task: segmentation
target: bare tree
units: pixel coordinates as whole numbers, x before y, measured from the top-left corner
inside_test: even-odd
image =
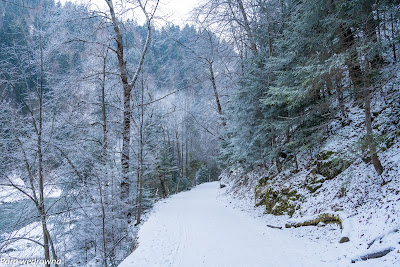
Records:
[[[146,8],[147,1],[144,5],[141,0],[136,1],[146,18],[147,28],[147,36],[143,48],[134,76],[130,79],[128,72],[126,59],[124,55],[124,50],[123,35],[121,29],[120,21],[117,17],[114,7],[113,0],[105,0],[108,6],[111,17],[111,22],[114,30],[117,47],[115,51],[118,60],[120,77],[123,88],[123,120],[122,143],[121,159],[122,171],[122,179],[120,185],[120,195],[121,199],[126,205],[124,213],[129,223],[131,214],[129,207],[130,203],[130,194],[129,196],[131,182],[129,176],[131,132],[131,94],[132,90],[135,86],[143,65],[145,56],[149,45],[151,33],[151,24],[158,5],[158,0],[152,11],[148,12]]]
[[[26,37],[24,45],[16,45],[7,52],[12,60],[5,62],[3,67],[10,71],[2,73],[1,81],[9,88],[15,92],[22,104],[22,109],[15,112],[15,115],[19,117],[19,120],[24,121],[24,112],[26,110],[28,125],[21,125],[22,130],[12,132],[18,145],[18,151],[15,152],[21,156],[21,161],[25,166],[27,181],[28,186],[15,184],[12,179],[8,178],[8,186],[13,187],[26,197],[33,201],[40,219],[42,231],[44,255],[46,262],[46,266],[50,266],[51,252],[53,260],[57,261],[57,256],[55,246],[48,227],[48,210],[45,204],[45,186],[46,180],[44,157],[48,150],[48,147],[51,141],[51,134],[44,142],[45,134],[44,125],[45,121],[52,121],[53,119],[45,116],[52,116],[51,112],[45,114],[45,106],[52,105],[45,102],[46,78],[44,52],[41,29],[40,26],[37,35],[37,47],[29,43]],[[30,136],[32,143],[25,144],[26,136]],[[28,66],[28,70],[19,67],[24,65]]]

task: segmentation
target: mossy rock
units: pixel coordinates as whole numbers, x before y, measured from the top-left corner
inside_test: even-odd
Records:
[[[269,173],[268,175],[260,179],[255,187],[255,194],[256,206],[264,205],[265,203],[265,188],[267,187],[268,183],[268,181],[273,179],[276,175],[277,174]]]
[[[320,214],[316,219],[304,221],[305,222],[295,223],[288,223],[284,226],[287,228],[295,227],[294,228],[305,226],[316,226],[320,223],[329,224],[338,224],[342,230],[342,221],[338,215],[331,214],[327,213],[322,213],[324,214]]]
[[[317,164],[317,173],[325,177],[329,180],[333,179],[334,178],[341,173],[347,169],[352,163],[351,161],[346,160],[336,157],[329,160],[322,161],[318,161]]]
[[[339,242],[340,243],[345,243],[350,241],[351,240],[347,237],[342,237]]]
[[[265,198],[266,212],[267,213],[275,215],[282,215],[287,214],[291,217],[298,208],[299,204],[298,201],[301,200],[302,196],[298,194],[296,190],[284,189],[275,191],[271,189],[268,189],[265,194]]]
[[[326,160],[332,155],[336,153],[332,151],[331,151],[322,151],[317,155],[317,159],[320,161]]]

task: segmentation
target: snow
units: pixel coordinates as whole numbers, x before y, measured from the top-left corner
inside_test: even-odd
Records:
[[[380,179],[376,175],[371,164],[366,165],[362,160],[358,160],[344,172],[334,179],[325,181],[316,194],[308,194],[300,209],[296,212],[292,218],[288,216],[274,216],[270,214],[264,214],[266,206],[254,207],[254,190],[258,180],[268,175],[268,170],[254,170],[247,173],[239,168],[221,176],[223,183],[227,184],[226,195],[233,204],[253,216],[258,216],[269,224],[276,226],[283,226],[289,222],[301,222],[316,218],[319,214],[326,213],[339,215],[342,220],[343,230],[337,225],[328,224],[323,227],[316,227],[312,226],[284,229],[291,237],[287,239],[300,238],[325,246],[327,250],[325,257],[330,266],[400,266],[400,238],[399,223],[400,200],[399,196],[400,188],[400,168],[398,162],[392,162],[393,158],[400,154],[400,144],[398,143],[380,155],[383,163],[389,169],[389,173],[384,173],[385,179],[392,181],[384,186],[380,186]],[[358,261],[352,265],[351,260],[393,246],[393,251],[381,258],[364,261]],[[301,171],[292,177],[292,187],[303,193],[302,183],[308,173]],[[345,182],[347,186],[347,195],[343,197],[337,197],[337,191]],[[339,244],[340,237],[349,237],[350,242]],[[278,178],[270,186],[281,186],[282,182]],[[368,244],[374,239],[378,239],[370,248]],[[336,211],[334,207],[342,207]]]
[[[29,199],[29,198],[14,187],[10,185],[13,184],[18,187],[23,189],[31,194],[30,187],[26,185],[19,175],[15,174],[11,174],[9,179],[11,180],[5,182],[4,184],[0,185],[0,203],[10,203],[19,201]],[[61,189],[57,185],[53,184],[45,184],[44,192],[46,198],[56,198],[60,197],[61,193]]]
[[[268,227],[269,222],[266,217],[262,216],[253,211],[235,207],[230,198],[220,189],[217,182],[203,184],[187,192],[181,193],[156,204],[152,214],[139,231],[138,248],[118,266],[120,267],[139,266],[345,266],[351,259],[346,259],[345,264],[339,264],[337,244],[332,244],[323,240],[313,240],[293,236],[290,230],[286,229],[281,230]]]
[[[17,189],[10,186],[8,186],[0,185],[0,203],[11,202],[20,201],[18,200],[26,199],[27,197],[21,194]],[[24,183],[21,178],[17,175],[13,174],[10,178],[13,184],[20,187],[24,188]]]
[[[36,258],[41,259],[43,256],[43,248],[37,244],[30,241],[26,239],[19,239],[19,237],[28,238],[42,242],[42,227],[40,222],[35,222],[19,229],[14,231],[10,233],[5,233],[0,236],[0,239],[5,240],[12,240],[7,247],[7,252],[1,255],[3,258],[12,259],[21,259]],[[47,228],[51,229],[50,224]],[[25,266],[30,266],[29,264]]]

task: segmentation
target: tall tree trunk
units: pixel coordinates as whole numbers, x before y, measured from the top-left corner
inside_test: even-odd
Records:
[[[131,92],[132,86],[129,84],[125,59],[124,58],[124,54],[123,37],[119,26],[119,22],[116,17],[114,9],[112,0],[107,0],[106,3],[108,4],[116,40],[117,46],[116,52],[118,61],[120,76],[123,88],[123,117],[122,144],[121,157],[122,175],[122,179],[120,185],[121,194],[120,195],[122,201],[128,206],[130,201],[129,200],[130,183],[129,178],[129,169],[130,147],[130,135],[131,131],[130,127],[131,119]],[[123,207],[124,212],[123,212],[126,217],[130,216],[128,207]]]
[[[169,194],[168,186],[167,185],[163,174],[159,174],[161,175],[159,176],[162,190],[163,194],[163,198],[166,198]]]
[[[344,99],[342,86],[339,81],[339,79],[336,79],[336,89],[337,97],[339,108],[340,111],[343,119],[346,119],[347,117],[347,115],[345,111]]]
[[[372,124],[371,111],[371,97],[370,88],[371,84],[370,79],[370,75],[371,69],[375,70],[382,61],[381,57],[378,52],[373,49],[374,54],[370,62],[367,58],[365,61],[364,90],[364,94],[365,122],[367,135],[367,139],[371,156],[371,160],[377,173],[381,175],[383,171],[383,167],[378,157],[377,152],[377,146],[373,136]],[[365,1],[363,4],[363,11],[365,14],[366,19],[365,26],[365,31],[367,39],[367,46],[372,43],[373,44],[377,43],[376,27],[377,27],[374,17],[372,3]]]
[[[213,64],[212,60],[207,60],[209,67],[210,77],[213,89],[215,99],[217,107],[218,112],[222,120],[222,125],[225,126],[226,126],[226,122],[223,116],[223,113],[217,88],[216,83],[215,75],[214,73]]]
[[[371,156],[371,160],[377,173],[380,175],[383,173],[383,166],[382,166],[377,154],[377,150],[376,143],[374,139],[373,134],[371,114],[371,107],[370,100],[371,102],[370,86],[369,69],[370,71],[369,63],[370,62],[366,61],[365,72],[366,70],[365,77],[364,100],[365,117],[365,121],[367,137],[368,144]]]
[[[394,40],[395,34],[394,29],[393,14],[391,11],[390,15],[391,25],[391,34],[392,38],[391,43],[393,44],[391,44],[393,55],[394,61],[397,61],[396,49]]]
[[[134,87],[142,68],[144,60],[150,40],[151,26],[151,22],[154,12],[149,18],[149,14],[146,11],[140,0],[138,2],[138,3],[147,19],[147,35],[143,50],[134,75],[130,83],[128,79],[126,63],[124,56],[124,52],[123,37],[120,29],[119,22],[116,16],[112,0],[105,0],[109,8],[117,46],[116,52],[118,61],[120,78],[123,86],[123,122],[121,159],[122,173],[122,179],[120,185],[120,198],[124,203],[123,212],[129,224],[131,215],[130,198],[130,180],[129,175],[130,143],[131,127],[130,129],[131,119],[131,92]],[[158,6],[158,1],[156,7]]]
[[[189,159],[189,149],[188,142],[188,138],[186,135],[185,144],[185,174],[188,179],[189,179],[189,165],[188,167]]]
[[[49,244],[49,240],[47,232],[46,212],[45,208],[44,197],[44,188],[43,165],[42,137],[43,119],[43,84],[44,80],[43,61],[43,52],[41,40],[41,34],[40,36],[40,77],[39,98],[39,112],[37,132],[37,145],[38,161],[39,195],[39,211],[41,219],[43,236],[43,240],[45,260],[47,260],[46,267],[50,266],[49,261],[50,261]]]

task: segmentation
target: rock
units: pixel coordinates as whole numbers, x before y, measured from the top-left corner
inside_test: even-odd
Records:
[[[284,159],[286,159],[288,155],[284,152],[280,151],[278,154],[278,156]]]
[[[332,155],[336,153],[332,151],[331,151],[322,151],[317,155],[317,159],[320,161],[326,160]]]
[[[277,215],[282,215],[287,214],[290,216],[292,216],[296,210],[299,203],[298,203],[302,196],[298,194],[296,190],[290,190],[290,188],[286,188],[274,190],[270,187],[265,193],[265,197],[266,213]]]
[[[257,207],[263,205],[265,205],[265,192],[266,192],[269,181],[270,181],[277,175],[271,172],[266,176],[262,178],[258,181],[258,183],[255,188],[255,206]]]
[[[221,183],[220,186],[220,188],[222,188],[226,187],[226,185]]]
[[[325,177],[329,180],[331,180],[344,171],[352,164],[352,162],[338,157],[331,157],[326,160],[321,161],[317,161],[317,173]]]
[[[339,242],[340,243],[345,243],[350,241],[351,240],[347,237],[342,237]]]

